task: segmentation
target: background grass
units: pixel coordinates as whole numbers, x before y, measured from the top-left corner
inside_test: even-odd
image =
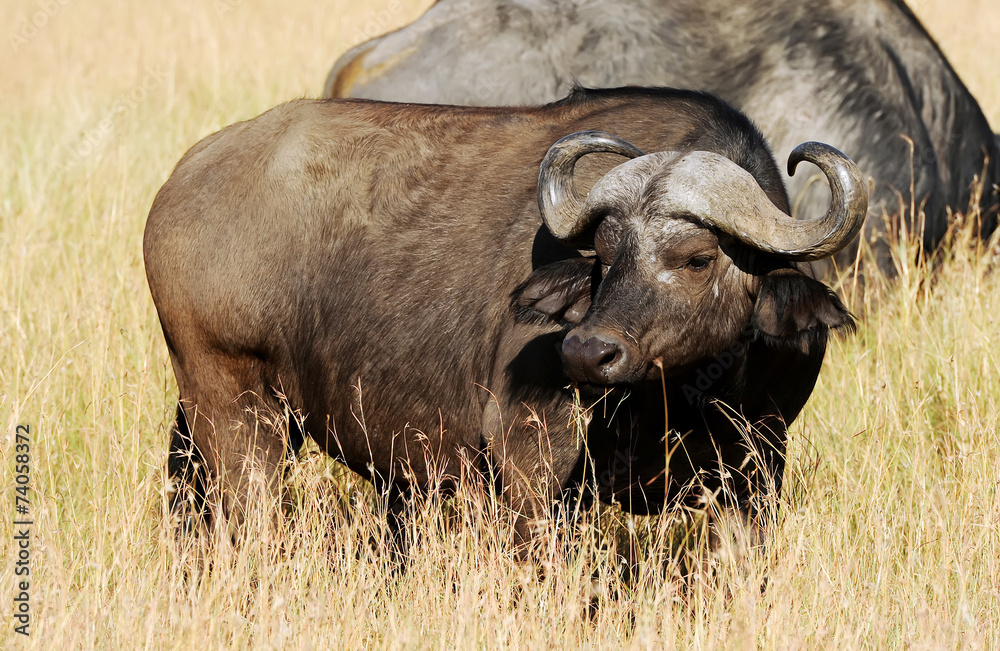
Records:
[[[960,229],[951,253],[936,274],[910,264],[854,338],[834,343],[812,400],[792,429],[789,481],[770,557],[683,596],[652,557],[633,585],[621,586],[609,553],[596,544],[569,558],[553,547],[542,583],[511,560],[508,541],[489,502],[470,489],[455,501],[450,519],[431,501],[422,510],[410,571],[400,577],[368,543],[379,522],[363,499],[346,519],[326,490],[336,469],[312,452],[293,469],[299,513],[269,540],[219,554],[209,575],[198,574],[197,551],[175,547],[163,519],[163,463],[176,390],[141,266],[141,234],[151,199],[183,152],[201,137],[293,97],[317,95],[333,59],[350,45],[413,20],[427,3],[389,1],[316,3],[245,0],[130,2],[123,0],[7,0],[0,5],[3,103],[0,127],[0,485],[11,517],[0,518],[0,644],[43,647],[457,647],[994,648],[1000,647],[1000,452],[999,283],[994,273],[996,247],[974,245]],[[1000,126],[1000,79],[990,62],[1000,61],[1000,5],[988,0],[923,0],[914,4],[992,120]],[[32,636],[28,641],[12,632],[15,425],[30,425],[33,457]],[[595,614],[586,605],[594,588],[606,595]],[[762,573],[770,575],[767,592],[758,590]]]

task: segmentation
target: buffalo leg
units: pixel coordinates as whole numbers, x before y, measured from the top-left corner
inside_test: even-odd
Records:
[[[167,464],[169,507],[171,515],[179,520],[179,533],[187,534],[193,531],[197,522],[207,517],[206,504],[206,469],[205,462],[195,445],[183,407],[178,403],[174,425],[172,429]]]
[[[751,426],[733,427],[732,438],[718,448],[717,468],[711,481],[706,482],[705,491],[713,496],[707,510],[708,542],[711,555],[715,562],[726,563],[741,562],[753,549],[762,550],[766,544],[766,534],[775,517],[776,501],[781,491],[785,457],[785,427],[778,418],[766,418]]]
[[[385,508],[386,524],[385,538],[383,546],[387,547],[392,559],[393,567],[397,570],[405,569],[406,560],[409,544],[407,537],[406,527],[411,504],[408,499],[409,494],[395,482],[376,473],[371,479],[375,491]]]
[[[738,511],[749,528],[762,533],[774,518],[777,499],[781,493],[785,459],[786,445],[785,426],[778,418],[768,417],[744,430],[742,443],[727,446],[732,456],[723,455],[724,474],[731,478],[725,484],[725,500],[732,511]]]
[[[544,421],[533,414],[515,422],[511,428],[497,435],[489,433],[491,457],[499,475],[502,498],[514,515],[514,527],[515,541],[523,555],[529,548],[547,528],[553,514],[553,508],[559,502],[582,453],[572,444],[572,435],[567,429],[547,426]]]
[[[207,479],[206,497],[218,516],[222,517],[230,535],[236,537],[241,533],[255,501],[266,509],[278,509],[280,495],[279,468],[289,451],[283,432],[284,415],[279,402],[255,369],[254,361],[224,356],[204,355],[196,359],[198,373],[189,373],[187,368],[181,368],[177,375],[182,398],[183,416],[192,446],[179,436],[179,449],[189,446],[192,457],[204,460]]]

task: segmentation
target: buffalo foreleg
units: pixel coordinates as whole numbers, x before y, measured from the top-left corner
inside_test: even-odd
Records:
[[[503,428],[494,409],[487,417],[486,433],[490,455],[500,484],[501,496],[513,515],[513,525],[515,540],[521,554],[527,556],[531,547],[540,542],[545,533],[553,530],[551,523],[556,505],[560,503],[581,455],[581,450],[574,445],[571,431],[561,422],[550,427],[542,413],[530,410],[526,414],[523,406],[519,410],[511,409],[507,413],[520,414],[507,428]]]

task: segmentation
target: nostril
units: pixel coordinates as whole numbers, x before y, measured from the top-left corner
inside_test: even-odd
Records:
[[[620,354],[620,349],[616,344],[601,337],[596,336],[588,339],[583,345],[583,356],[587,364],[594,368],[598,368],[610,365],[616,361]]]
[[[607,353],[602,357],[598,360],[598,366],[605,366],[613,364],[617,359],[619,355],[617,348],[615,350]]]

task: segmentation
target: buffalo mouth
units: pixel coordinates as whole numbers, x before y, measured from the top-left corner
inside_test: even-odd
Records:
[[[560,354],[566,376],[578,386],[586,385],[601,389],[611,386],[636,386],[651,382],[659,383],[684,377],[707,360],[701,358],[694,360],[665,360],[663,354],[653,357],[640,353],[639,344],[633,336],[610,329],[582,326],[571,330],[562,341]]]
[[[665,380],[660,368],[652,361],[632,376],[611,382],[580,381],[570,378],[572,382],[571,389],[575,390],[583,403],[590,404],[603,404],[613,406],[633,395],[645,395],[651,391],[656,395],[660,395],[664,390],[670,393],[673,382],[668,375]]]

